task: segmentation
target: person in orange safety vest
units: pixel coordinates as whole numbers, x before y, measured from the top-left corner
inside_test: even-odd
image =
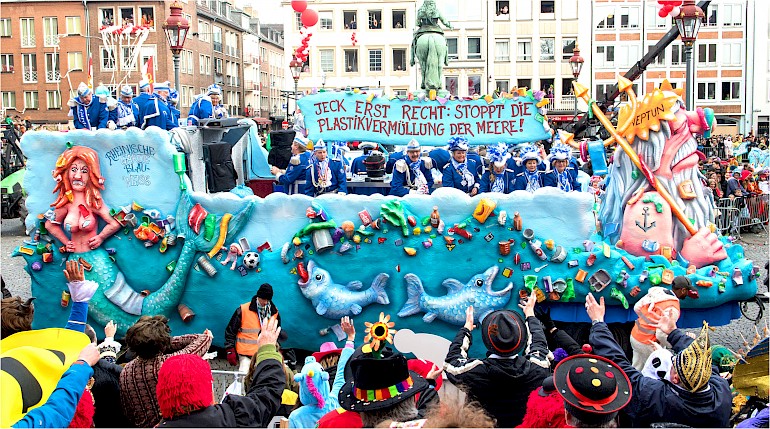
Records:
[[[276,315],[280,327],[280,315],[276,306],[272,301],[273,295],[273,289],[270,284],[264,283],[259,288],[256,294],[252,298],[250,302],[244,303],[236,309],[225,330],[225,340],[224,345],[228,362],[234,366],[239,365],[239,372],[248,372],[249,364],[253,355],[258,351],[258,337],[261,330],[261,323],[265,319]],[[286,336],[282,331],[278,340],[285,340]]]
[[[678,298],[671,290],[661,287],[650,287],[648,291],[634,306],[634,311],[639,315],[631,332],[631,344],[633,352],[632,366],[640,370],[644,367],[646,361],[650,354],[657,349],[653,343],[659,343],[665,347],[667,343],[665,335],[656,336],[656,326],[662,313],[670,308],[675,310],[675,318],[678,319],[680,314],[680,303]]]

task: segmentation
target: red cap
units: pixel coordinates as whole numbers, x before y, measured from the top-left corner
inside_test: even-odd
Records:
[[[213,376],[208,362],[196,355],[182,354],[170,358],[165,361],[158,372],[158,380],[156,390],[157,401],[163,418],[170,419],[177,415],[186,414],[192,411],[209,407],[213,402]]]
[[[420,359],[411,359],[407,361],[408,369],[417,373],[423,377],[427,377],[428,374],[436,365],[432,362]],[[436,384],[436,388],[437,392],[441,387],[443,382],[442,376],[438,376],[435,380]]]
[[[360,416],[357,412],[348,411],[342,408],[338,408],[329,412],[320,418],[317,425],[318,428],[362,428],[363,426],[362,420]]]

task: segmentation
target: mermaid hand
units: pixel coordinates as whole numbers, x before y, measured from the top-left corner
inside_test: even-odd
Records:
[[[97,248],[103,243],[103,239],[98,235],[97,235],[93,237],[92,237],[88,240],[89,248],[93,250]]]

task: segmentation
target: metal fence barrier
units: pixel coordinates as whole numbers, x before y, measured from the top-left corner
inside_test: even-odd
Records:
[[[719,157],[721,159],[726,159],[725,153],[725,149],[723,145],[720,145],[716,147],[707,147],[705,146],[700,149],[704,154],[707,158],[715,157]]]
[[[766,226],[770,217],[770,210],[768,206],[770,199],[770,195],[765,194],[731,198],[722,198],[716,202],[716,217],[715,222],[718,230],[724,235],[728,234],[740,238],[741,228],[758,226],[767,231]]]

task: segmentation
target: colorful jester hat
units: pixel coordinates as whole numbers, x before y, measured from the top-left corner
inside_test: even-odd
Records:
[[[320,408],[324,408],[329,400],[330,389],[329,382],[329,375],[316,360],[314,356],[308,356],[305,361],[302,371],[294,376],[294,380],[299,383],[300,389],[300,399],[303,404],[307,406],[314,406]]]
[[[508,146],[504,143],[499,143],[487,147],[487,153],[488,151],[490,161],[498,167],[502,167],[510,157],[510,153],[508,151]]]
[[[380,359],[386,342],[393,344],[393,335],[397,332],[393,328],[395,323],[390,321],[390,315],[386,315],[381,311],[378,322],[374,323],[365,322],[365,326],[366,326],[364,342],[370,344],[364,344],[361,350],[365,353],[371,353],[375,359]]]
[[[710,345],[708,324],[704,321],[703,327],[698,337],[686,348],[675,355],[673,362],[682,384],[684,388],[691,392],[697,392],[707,384],[711,376],[712,354]]]

